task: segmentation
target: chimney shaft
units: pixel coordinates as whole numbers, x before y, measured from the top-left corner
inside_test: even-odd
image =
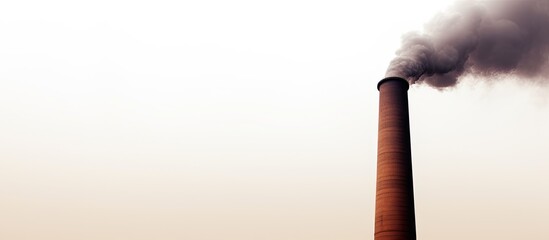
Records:
[[[413,186],[410,139],[409,117],[407,92],[409,85],[406,80],[396,77],[390,77],[382,80],[378,83],[378,89],[380,93],[379,110],[378,145],[376,199],[375,222],[375,231],[374,236],[375,240],[416,240]]]

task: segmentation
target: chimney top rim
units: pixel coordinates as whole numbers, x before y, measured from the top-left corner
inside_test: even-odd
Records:
[[[409,82],[403,78],[401,77],[387,77],[383,79],[378,82],[377,87],[378,91],[380,90],[380,86],[384,83],[390,81],[396,80],[397,81],[402,81],[406,83],[407,85],[407,89],[409,89]]]

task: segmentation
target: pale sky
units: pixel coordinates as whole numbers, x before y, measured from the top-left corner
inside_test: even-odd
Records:
[[[119,1],[5,1],[0,7],[0,240],[23,240],[373,240],[378,94],[376,87],[399,46],[401,34],[420,29],[434,14],[445,9],[453,1]],[[467,79],[456,88],[441,92],[425,86],[412,86],[409,93],[418,240],[542,239],[548,235],[547,221],[549,217],[549,105],[548,88],[517,83],[510,78],[483,84],[483,79]]]

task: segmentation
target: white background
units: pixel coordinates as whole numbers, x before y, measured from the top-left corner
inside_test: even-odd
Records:
[[[12,240],[35,239],[75,240],[167,239],[206,240],[290,240],[373,239],[378,94],[376,87],[400,42],[400,35],[420,28],[436,13],[446,8],[451,1],[235,1],[14,1],[0,4],[0,239]],[[541,239],[549,234],[545,222],[549,215],[549,143],[549,102],[546,88],[518,83],[510,79],[466,79],[457,88],[441,91],[424,86],[413,86],[409,90],[418,239],[430,240],[495,239]]]

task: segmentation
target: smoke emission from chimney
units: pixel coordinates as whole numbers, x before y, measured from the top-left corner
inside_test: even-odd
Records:
[[[501,1],[461,1],[457,3],[447,11],[436,16],[426,25],[422,33],[415,32],[409,33],[403,36],[401,48],[396,52],[397,56],[392,60],[386,74],[387,77],[404,77],[412,84],[417,83],[424,83],[439,89],[457,85],[461,76],[492,76],[511,74],[532,81],[549,81],[549,0],[523,0],[519,1],[503,0]]]

